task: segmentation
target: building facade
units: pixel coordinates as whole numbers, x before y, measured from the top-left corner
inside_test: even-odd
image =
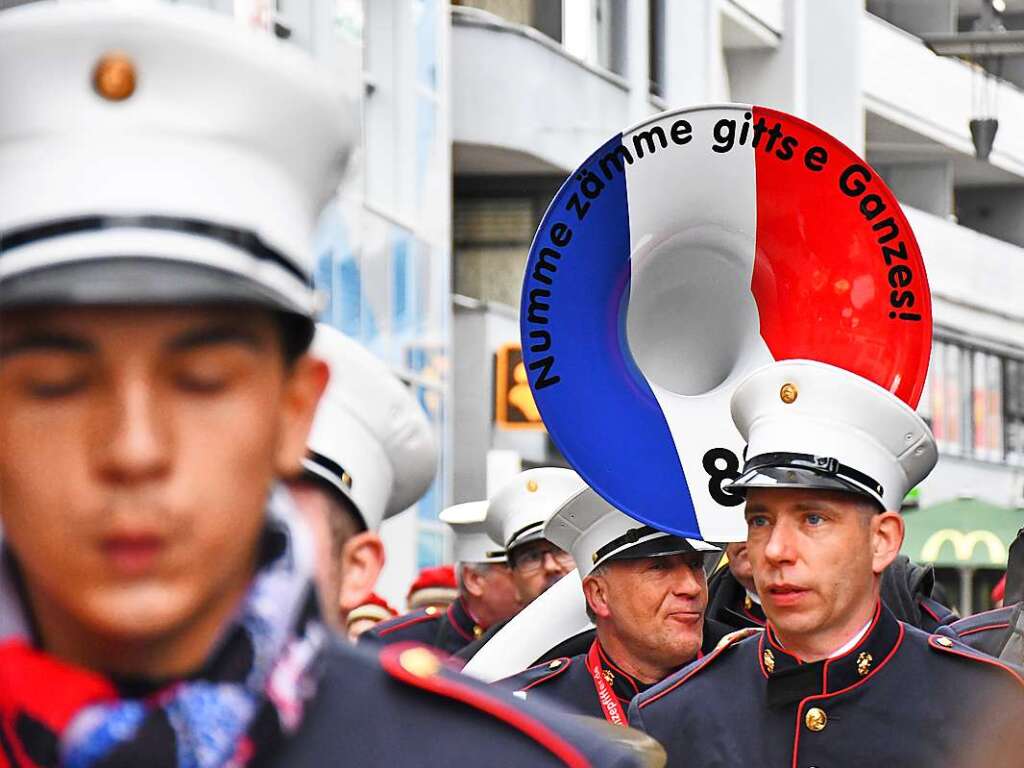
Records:
[[[922,508],[963,496],[1010,508],[1024,507],[1024,307],[1019,297],[1024,284],[1024,93],[1024,57],[966,61],[937,57],[924,42],[929,35],[993,27],[1024,28],[1024,3],[983,0],[648,0],[565,0],[551,3],[508,0],[463,0],[452,8],[451,35],[453,182],[454,390],[454,499],[479,498],[516,467],[563,461],[544,433],[505,428],[496,422],[491,394],[496,386],[494,357],[506,343],[517,342],[519,289],[533,233],[550,199],[567,175],[609,137],[655,112],[692,104],[734,101],[774,107],[805,118],[829,131],[870,161],[901,200],[921,248],[932,292],[935,336],[929,377],[919,409],[932,426],[942,454],[938,467],[912,496]],[[998,117],[1000,126],[988,161],[976,159],[969,125],[975,117]]]

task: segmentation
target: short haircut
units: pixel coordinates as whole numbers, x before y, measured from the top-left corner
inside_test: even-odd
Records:
[[[606,572],[607,561],[595,567],[586,578],[588,579],[594,576],[603,576]],[[591,607],[584,590],[585,605],[585,609],[588,617],[592,622],[596,623],[596,616]]]
[[[274,316],[278,329],[282,353],[286,368],[291,368],[299,358],[309,350],[315,333],[315,325],[309,318],[296,314],[284,312],[275,312]]]

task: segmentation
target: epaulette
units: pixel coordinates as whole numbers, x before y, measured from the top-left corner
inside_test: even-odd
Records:
[[[917,604],[921,611],[929,617],[938,626],[945,626],[951,624],[960,619],[958,615],[940,602],[930,597],[919,595],[917,599]]]
[[[484,713],[518,731],[553,754],[566,765],[575,768],[586,768],[591,764],[575,746],[524,709],[470,678],[446,668],[440,656],[428,648],[414,644],[398,643],[381,649],[379,659],[384,671],[396,680],[421,690],[459,702],[473,709]]]
[[[994,657],[973,648],[961,641],[953,639],[945,634],[933,634],[928,637],[928,644],[934,651],[988,665],[1000,670],[1012,676],[1020,686],[1024,688],[1024,677],[1019,670]]]
[[[713,651],[692,663],[641,695],[637,706],[641,709],[657,701],[686,682],[694,677],[697,673],[706,668],[716,659],[744,640],[765,630],[758,628],[742,628],[724,636]]]
[[[562,657],[537,665],[527,669],[513,677],[517,685],[516,691],[524,692],[555,678],[567,671],[571,667],[572,659],[568,657]]]
[[[1009,629],[1009,622],[1014,605],[992,610],[955,620],[949,627],[958,637],[964,637],[979,632],[1005,629]]]
[[[433,607],[428,607],[395,618],[379,624],[374,628],[374,634],[379,637],[383,637],[393,632],[407,627],[412,625],[429,621],[435,621],[441,618],[445,613]]]

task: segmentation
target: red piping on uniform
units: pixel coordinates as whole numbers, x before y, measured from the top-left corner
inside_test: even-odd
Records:
[[[597,644],[599,655],[602,661],[622,676],[626,678],[633,688],[636,693],[639,694],[639,689],[632,676],[622,670],[616,665],[612,661],[608,655],[603,650],[599,641],[595,640]]]
[[[648,699],[639,703],[638,707],[642,709],[658,700],[684,683],[700,670],[709,665],[712,659],[731,646],[732,642],[715,650],[710,654],[698,665],[674,684]]]
[[[960,637],[964,637],[979,632],[990,630],[1005,629],[1009,628],[1009,622],[980,626],[962,631],[958,631],[957,634]]]
[[[491,695],[462,684],[456,679],[439,675],[421,677],[406,671],[398,661],[402,652],[411,648],[422,648],[414,643],[397,643],[383,649],[380,655],[381,666],[395,678],[414,686],[463,703],[515,728],[538,743],[571,768],[591,768],[590,762],[572,744],[526,713]]]
[[[754,614],[750,611],[744,606],[742,609],[747,618],[752,621],[760,627],[764,627],[766,623],[765,621]]]
[[[930,615],[932,619],[938,622],[942,622],[940,618],[927,604],[924,600],[919,600],[918,604],[922,609]]]
[[[823,666],[823,681],[822,690],[824,694],[828,694],[828,668],[834,662],[852,655],[856,651],[868,640],[878,623],[881,613],[881,602],[876,604],[876,609],[870,625],[863,635],[860,641],[856,646],[846,653],[841,656],[833,658],[828,658]]]
[[[394,626],[383,629],[378,632],[378,637],[383,637],[397,630],[425,621],[437,620],[439,614],[435,613],[411,618]]]
[[[468,641],[472,641],[474,639],[470,635],[463,631],[454,617],[454,609],[455,603],[453,603],[447,608],[446,615],[449,622],[459,635]],[[461,598],[459,598],[459,602],[461,603]],[[465,606],[463,603],[463,607],[465,610]],[[467,610],[467,616],[469,613]]]
[[[999,660],[993,657],[987,657],[978,652],[978,655],[968,653],[954,647],[948,648],[935,642],[933,635],[929,639],[929,645],[939,650],[993,666],[1010,674],[1024,688],[1024,678],[1010,666],[1002,664]]]
[[[861,679],[846,687],[833,692],[814,695],[804,698],[798,705],[796,721],[796,728],[794,740],[792,766],[797,767],[798,746],[804,706],[813,700],[829,698],[848,692],[864,684],[890,661],[901,646],[905,633],[905,628],[902,622],[899,622],[899,634],[892,649],[877,666]]]
[[[529,690],[533,687],[547,681],[560,674],[570,667],[571,661],[568,657],[563,657],[559,660],[561,664],[547,675],[532,682],[519,690],[524,692]],[[540,667],[545,665],[536,665]],[[550,667],[550,662],[548,666]]]

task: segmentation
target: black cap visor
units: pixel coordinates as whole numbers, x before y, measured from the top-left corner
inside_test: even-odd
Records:
[[[115,257],[84,260],[50,266],[11,276],[0,282],[0,306],[5,310],[54,306],[100,306],[111,305],[134,306],[176,306],[210,304],[231,304],[259,306],[308,317],[308,312],[272,289],[237,274],[190,262],[144,257]]]
[[[733,481],[723,486],[725,491],[742,496],[751,488],[807,489],[829,490],[855,494],[869,499],[877,504],[884,506],[881,495],[880,488],[877,494],[863,484],[832,474],[805,467],[796,467],[789,465],[780,466],[758,466],[746,471]]]

